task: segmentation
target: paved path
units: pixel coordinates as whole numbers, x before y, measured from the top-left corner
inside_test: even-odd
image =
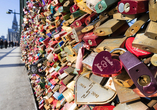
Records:
[[[36,110],[36,106],[32,90],[30,84],[26,69],[25,70],[24,63],[20,61],[21,55],[20,49],[19,47],[15,48],[16,47],[12,48],[4,49],[0,49],[0,110]]]

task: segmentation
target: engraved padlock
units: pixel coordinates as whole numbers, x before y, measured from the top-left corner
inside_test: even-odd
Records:
[[[98,53],[93,62],[92,70],[94,74],[104,77],[111,77],[116,76],[121,73],[122,72],[120,72],[122,68],[122,64],[119,60],[115,59],[112,59],[111,53],[112,53],[116,50],[121,49],[119,50],[127,51],[124,49],[120,48],[116,48],[109,52],[107,51],[103,51],[99,53]]]
[[[133,81],[136,86],[145,96],[149,96],[157,92],[157,82],[151,72],[144,63],[143,63],[136,57],[128,51],[119,56],[119,58],[127,72]]]

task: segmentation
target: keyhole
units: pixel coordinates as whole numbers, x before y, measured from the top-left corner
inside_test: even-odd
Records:
[[[99,10],[102,10],[103,8],[101,4],[98,5]]]
[[[151,80],[150,76],[146,75],[143,75],[139,77],[137,82],[139,82],[137,83],[141,86],[147,86],[151,81]]]
[[[124,86],[122,82],[119,80],[117,80],[118,82]]]

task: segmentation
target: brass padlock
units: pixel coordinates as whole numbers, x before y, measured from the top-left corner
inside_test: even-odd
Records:
[[[98,27],[94,30],[94,34],[98,36],[104,36],[112,34],[114,32],[124,24],[127,22],[125,21],[115,19],[111,19],[109,20],[103,24],[99,27]]]
[[[135,35],[140,29],[149,19],[148,13],[145,14],[138,19],[131,27],[129,27],[125,33],[126,38],[127,37]]]
[[[138,16],[134,14],[132,15],[123,14],[116,12],[118,13],[113,14],[113,18],[115,19],[122,20],[131,20],[136,18]]]
[[[150,21],[149,26],[148,24],[147,28],[145,32],[145,35],[150,38],[155,39],[157,40],[157,32],[155,27],[157,27],[157,22],[151,21]]]
[[[148,37],[145,35],[143,34],[145,33],[140,33],[138,34],[137,34],[133,42],[132,41],[132,46],[137,48],[143,50],[154,53],[157,53],[157,40],[152,39]]]
[[[157,6],[157,2],[153,0],[149,0],[149,5],[148,3],[149,9],[149,14],[150,20],[155,21],[157,21],[157,12],[156,14]]]
[[[99,53],[100,52],[105,50],[110,51],[116,48],[124,47],[124,44],[127,37],[119,36],[120,37],[115,37],[106,39],[101,42],[94,50],[95,51]]]

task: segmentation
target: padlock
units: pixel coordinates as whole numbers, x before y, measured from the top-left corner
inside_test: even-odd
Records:
[[[61,37],[64,42],[71,41],[72,40],[71,35],[72,31],[71,31],[67,33]]]
[[[133,37],[129,37],[126,41],[125,45],[126,49],[135,55],[136,57],[141,58],[147,57],[151,55],[152,53],[145,51],[139,49],[132,46],[132,43],[135,38]]]
[[[156,27],[157,25],[157,23],[153,21],[150,21],[149,25],[148,25],[146,30],[145,33],[146,36],[153,39],[157,39],[157,33],[154,27]]]
[[[133,81],[136,86],[145,96],[149,96],[157,92],[157,87],[156,89],[157,82],[151,72],[144,63],[143,63],[132,54],[128,51],[119,56],[120,61],[122,62],[125,69]],[[128,63],[129,62],[131,63]],[[137,75],[134,75],[135,74]]]
[[[70,46],[72,45],[66,45],[68,46],[64,47],[64,50],[68,55],[73,57],[75,54],[73,51],[72,47]]]
[[[74,3],[74,5],[70,7],[70,12],[72,13],[76,12],[79,8],[76,3],[75,5]]]
[[[91,32],[88,32],[90,33],[86,33],[83,38],[83,40],[85,43],[86,44],[90,46],[90,47],[100,45],[98,44],[104,40],[104,37],[99,37],[93,34],[95,33]]]
[[[134,14],[133,15],[123,14],[116,12],[118,13],[113,14],[113,18],[115,19],[122,20],[132,20],[136,18],[138,16]]]
[[[86,3],[84,1],[80,1],[82,2],[77,3],[77,5],[79,8],[81,10],[89,14],[93,13],[92,12],[92,10],[91,9],[87,7]]]
[[[67,0],[59,0],[60,3],[63,3]]]
[[[66,7],[60,6],[58,9],[60,13],[65,13],[69,12],[69,8],[71,7]]]
[[[72,5],[74,2],[74,0],[66,0],[64,4],[63,3],[63,7],[67,7]]]
[[[63,22],[63,26],[68,26],[73,23],[75,19],[71,18],[71,19],[66,20],[68,21]]]
[[[86,4],[92,11],[96,12],[95,7],[98,2],[102,0],[96,0],[98,1],[94,0],[89,0],[91,1],[87,0],[86,0]]]
[[[85,67],[90,70],[92,70],[92,66],[95,56],[96,58],[97,53],[93,53],[95,52],[92,53],[85,58],[82,62],[84,67]]]
[[[122,73],[117,76],[113,78],[114,82],[123,87],[130,87],[134,84],[132,80],[129,76],[125,70],[126,69],[122,69],[121,72]]]
[[[97,13],[100,13],[104,11],[110,7],[115,3],[118,1],[116,0],[109,1],[105,0],[103,0],[99,1],[95,6],[95,9]]]
[[[74,53],[77,55],[78,55],[78,52],[81,47],[83,47],[84,43],[85,42],[81,42],[76,44],[75,44],[73,48]]]
[[[110,51],[116,48],[121,48],[119,47],[123,48],[124,46],[124,42],[125,44],[126,37],[120,36],[119,37],[115,37],[106,39],[101,42],[94,50],[95,51],[99,53],[100,52],[105,50]]]
[[[65,20],[66,20],[70,19],[71,13],[69,13],[63,16],[64,21]]]
[[[124,14],[136,14],[146,12],[148,11],[148,0],[136,0],[138,1],[130,0],[120,0],[122,1],[118,2],[118,12]]]
[[[93,30],[93,29],[98,27],[106,21],[107,21],[108,17],[107,15],[105,16],[104,17],[93,22],[89,24],[84,28],[80,31],[83,33],[85,33],[90,31]]]
[[[134,92],[131,88],[125,87],[123,87],[119,85],[121,83],[117,84],[118,83],[114,82],[114,86],[115,86],[118,97],[121,104],[126,103],[127,103],[141,99],[140,98],[140,96]],[[113,80],[116,80],[114,78],[113,76]]]
[[[85,14],[85,12],[81,10],[78,10],[72,13],[72,17],[75,19]]]
[[[102,87],[102,86],[96,83],[85,77],[85,75],[89,74],[87,73],[89,72],[85,73],[79,76],[76,81],[75,88],[75,103],[80,104],[104,104],[108,103],[114,99],[116,95],[116,92],[111,89],[106,87]],[[104,94],[109,94],[107,95]],[[98,90],[100,91],[97,91]]]
[[[132,41],[132,46],[142,50],[154,53],[157,53],[157,46],[156,43],[157,45],[157,40],[152,39],[148,37],[145,35],[143,34],[145,33],[140,33],[138,34],[137,34],[133,42]]]
[[[91,80],[97,83],[97,84],[101,84],[99,85],[104,86],[106,82],[108,79],[104,77],[98,76],[94,74],[91,74],[90,79]]]
[[[125,36],[128,37],[135,35],[140,29],[149,19],[148,13],[145,14],[138,19],[133,25],[129,27],[125,33]]]
[[[157,16],[156,12],[157,6],[156,1],[150,0],[149,1],[148,5],[149,7],[149,14],[150,20],[155,21],[157,21]]]
[[[90,23],[98,16],[97,13],[93,13],[91,14],[86,18],[85,23],[87,25]]]
[[[97,54],[97,55],[94,59],[92,66],[92,72],[97,75],[100,76],[105,77],[116,76],[121,73],[122,72],[120,72],[122,68],[122,64],[119,60],[115,59],[112,59],[111,53],[115,51],[117,49],[114,49],[109,52],[107,51],[103,51]],[[121,50],[126,51],[126,50],[121,48]]]
[[[74,28],[82,26],[85,22],[86,18],[87,18],[88,14],[85,14],[76,20],[71,24],[71,28]]]
[[[116,19],[111,19],[109,20],[103,24],[99,27],[98,27],[94,30],[94,34],[98,36],[104,36],[112,34],[114,32],[124,24],[127,22],[125,21],[120,20],[122,21],[120,21]]]
[[[60,5],[60,4],[59,0],[54,0],[51,2],[52,6],[56,6]]]
[[[74,28],[72,30],[73,35],[72,38],[74,38],[76,42],[81,42],[83,38],[84,34],[80,31],[85,27],[81,26],[80,27]]]

